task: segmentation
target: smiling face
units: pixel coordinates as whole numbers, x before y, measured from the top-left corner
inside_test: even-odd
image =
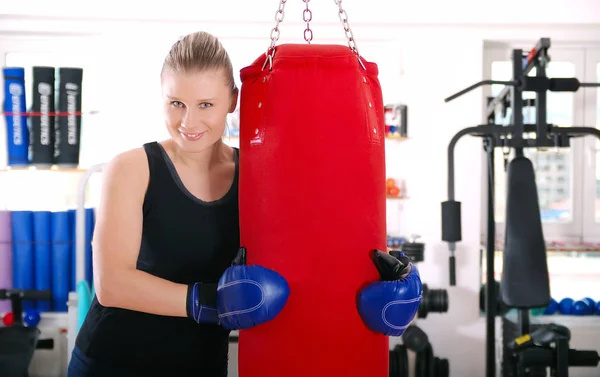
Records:
[[[226,50],[216,37],[206,32],[196,32],[187,35],[173,44],[164,61],[161,76],[165,121],[169,133],[177,145],[186,152],[200,152],[210,147],[219,141],[224,132],[227,114],[236,110],[238,91],[234,81],[232,63]]]
[[[165,120],[168,132],[179,147],[188,152],[199,152],[211,146],[220,139],[224,132],[227,114],[235,110],[237,103],[237,90],[233,91],[224,69],[211,69],[188,72],[177,72],[167,69],[162,76],[162,86]]]

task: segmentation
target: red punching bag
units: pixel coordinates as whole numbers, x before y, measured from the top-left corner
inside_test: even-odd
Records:
[[[290,288],[290,296],[282,312],[273,321],[239,332],[239,377],[388,377],[389,341],[387,337],[368,330],[359,317],[356,306],[356,297],[359,290],[380,277],[369,256],[372,249],[386,250],[385,205],[384,110],[377,65],[361,58],[355,49],[339,45],[284,44],[274,47],[241,70],[239,203],[242,246],[247,247],[247,265],[258,264],[276,271],[286,279]]]

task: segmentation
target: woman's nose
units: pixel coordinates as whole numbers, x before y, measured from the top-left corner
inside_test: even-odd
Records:
[[[182,127],[188,129],[192,129],[198,126],[200,122],[200,117],[198,113],[192,109],[188,109],[185,113],[182,119],[181,124]]]

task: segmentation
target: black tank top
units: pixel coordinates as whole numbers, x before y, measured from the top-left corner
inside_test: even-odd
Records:
[[[232,186],[225,196],[213,202],[204,202],[192,195],[183,185],[170,158],[158,142],[143,144],[148,158],[150,178],[143,206],[143,231],[137,265],[137,269],[177,283],[190,284],[195,282],[216,283],[236,255],[239,245],[238,183],[239,150],[234,150],[235,174]],[[191,319],[155,315],[117,308],[103,307],[94,296],[89,312],[76,338],[76,346],[97,365],[99,372],[103,369],[115,376],[114,367],[129,377],[154,375],[167,376],[227,376],[227,366],[229,332],[217,325],[198,324]]]

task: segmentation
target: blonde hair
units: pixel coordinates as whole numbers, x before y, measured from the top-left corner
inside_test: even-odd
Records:
[[[229,55],[217,37],[207,32],[200,31],[189,34],[176,42],[172,46],[164,61],[161,72],[161,76],[167,69],[177,73],[190,73],[207,70],[220,69],[224,70],[228,85],[232,88],[232,92],[237,91],[233,75],[233,67]]]

